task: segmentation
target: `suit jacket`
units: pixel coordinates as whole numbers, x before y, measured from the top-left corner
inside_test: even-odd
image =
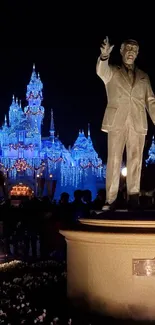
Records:
[[[124,124],[129,114],[133,125],[134,129],[137,133],[146,134],[148,127],[146,109],[147,109],[150,116],[155,125],[155,97],[151,87],[150,81],[148,75],[141,70],[137,68],[135,70],[135,77],[133,85],[131,83],[126,70],[122,65],[122,67],[109,65],[108,60],[103,61],[99,58],[97,62],[97,74],[103,81],[105,85],[107,94],[107,100],[108,102],[103,119],[101,130],[107,132],[111,130],[120,130]]]

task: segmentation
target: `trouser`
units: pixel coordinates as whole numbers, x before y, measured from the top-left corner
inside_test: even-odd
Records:
[[[135,132],[133,127],[130,123],[126,123],[122,129],[118,131],[108,131],[108,156],[106,176],[106,201],[110,204],[116,200],[118,192],[119,187],[120,175],[122,160],[124,149],[126,146],[127,160],[127,177],[126,181],[127,185],[127,194],[130,195],[139,194],[140,189],[140,185],[142,162],[143,152],[145,140],[145,134],[140,134]]]

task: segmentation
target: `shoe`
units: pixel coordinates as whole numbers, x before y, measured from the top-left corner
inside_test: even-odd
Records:
[[[135,195],[130,195],[129,197],[128,206],[128,210],[131,211],[136,211],[140,210],[139,197],[139,195],[137,194],[133,194]]]
[[[102,211],[109,211],[110,209],[110,205],[111,204],[107,203],[102,207]]]
[[[110,204],[108,202],[106,203],[105,204],[102,208],[102,211],[115,211],[116,207],[116,202],[115,201]]]

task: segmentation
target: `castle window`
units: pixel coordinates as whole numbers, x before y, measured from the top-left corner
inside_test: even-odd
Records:
[[[18,156],[20,159],[24,158],[24,153],[22,149],[19,149],[19,153]]]
[[[24,140],[24,132],[23,131],[19,131],[19,142],[23,142]]]

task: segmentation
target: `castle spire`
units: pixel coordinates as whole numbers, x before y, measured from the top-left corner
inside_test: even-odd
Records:
[[[7,116],[5,114],[5,121],[4,125],[7,126]]]
[[[7,120],[7,116],[5,115],[3,127],[3,131],[6,131],[8,129]]]
[[[37,120],[39,132],[41,132],[41,127],[44,116],[44,108],[41,104],[43,99],[42,91],[43,87],[43,85],[40,78],[36,72],[35,68],[35,64],[33,64],[33,68],[29,84],[27,85],[26,100],[28,101],[28,105],[24,108],[24,111],[27,115],[28,114],[29,121],[32,127],[34,127],[36,122],[35,123],[35,119]]]
[[[37,76],[35,69],[35,64],[33,64],[33,70],[31,76],[30,81],[27,87],[26,99],[28,100],[29,104],[30,107],[31,105],[31,100],[35,101],[37,102],[37,104],[41,104],[42,98],[43,100],[42,93],[43,85],[40,79],[40,75],[38,74]],[[39,103],[38,102],[39,99]],[[33,104],[32,105],[33,107]]]
[[[13,94],[12,98],[12,102],[10,108],[10,112],[15,112],[17,109],[18,103],[17,105],[17,100],[15,100],[15,96]]]
[[[55,129],[54,124],[53,109],[51,109],[51,115],[50,130],[50,137],[53,143],[54,143],[54,137]]]
[[[88,137],[90,137],[90,123],[88,123]]]
[[[51,132],[55,131],[54,124],[53,110],[52,108],[51,110],[51,121],[50,128],[50,132],[53,131]]]

